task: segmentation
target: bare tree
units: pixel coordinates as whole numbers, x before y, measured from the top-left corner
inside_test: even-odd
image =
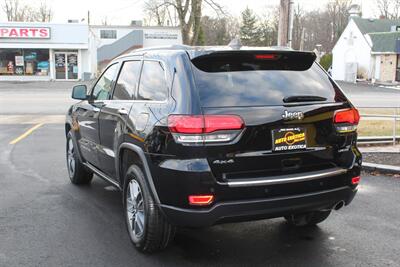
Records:
[[[146,12],[151,19],[150,22],[155,20],[157,24],[161,23],[165,23],[165,17],[167,13],[170,18],[171,14],[175,14],[178,22],[181,28],[183,43],[192,45],[197,43],[198,37],[200,32],[201,24],[202,12],[204,5],[207,5],[217,12],[217,14],[224,14],[223,8],[213,0],[147,0],[145,8]]]
[[[338,39],[342,33],[348,22],[349,18],[349,11],[350,7],[352,4],[352,0],[332,0],[327,4],[326,8],[327,18],[330,24],[331,28],[332,29],[328,31],[331,32],[331,37],[332,35],[331,41]]]
[[[146,20],[149,25],[155,24],[158,26],[175,26],[177,25],[177,21],[176,14],[175,10],[172,8],[162,0],[147,0],[149,1],[145,2],[144,11],[146,15]]]
[[[51,21],[53,13],[51,8],[46,2],[42,2],[37,9],[27,4],[21,0],[3,0],[2,8],[6,15],[8,21],[35,21],[46,22]]]
[[[295,49],[313,50],[317,44],[322,45],[322,49],[328,52],[330,52],[344,30],[348,23],[349,17],[349,11],[352,1],[350,0],[330,0],[322,10],[304,11],[298,5],[294,10],[293,44]]]
[[[18,21],[18,19],[20,16],[21,10],[20,5],[20,1],[18,0],[4,0],[2,6],[2,8],[6,15],[8,21]]]
[[[389,19],[399,19],[400,17],[400,1],[398,0],[377,0],[377,4],[380,14],[380,16]]]
[[[109,25],[108,17],[106,16],[104,16],[101,20],[101,25],[105,26]]]
[[[52,19],[53,15],[53,11],[50,5],[45,1],[43,2],[41,2],[39,7],[36,13],[37,13],[37,20],[41,22],[50,22]]]
[[[239,36],[239,23],[237,19],[229,16],[225,17],[216,18],[207,16],[203,16],[201,20],[201,26],[203,31],[204,37],[204,45],[226,45],[234,38]]]
[[[292,43],[292,47],[295,49],[300,49],[303,36],[304,36],[305,28],[305,20],[306,20],[304,11],[301,7],[299,3],[293,10],[293,24]]]

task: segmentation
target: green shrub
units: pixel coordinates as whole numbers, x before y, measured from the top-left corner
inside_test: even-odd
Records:
[[[325,54],[325,55],[321,57],[320,62],[319,62],[324,69],[327,70],[328,70],[331,65],[332,65],[332,54]]]

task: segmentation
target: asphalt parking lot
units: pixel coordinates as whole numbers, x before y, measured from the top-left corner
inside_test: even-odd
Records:
[[[288,226],[282,218],[245,223],[221,225],[203,229],[183,229],[179,231],[172,246],[165,251],[152,255],[139,254],[131,244],[125,229],[120,193],[97,177],[90,186],[76,187],[69,182],[65,162],[65,140],[62,114],[50,111],[43,113],[29,113],[29,107],[36,104],[28,101],[19,114],[0,114],[0,266],[206,266],[400,266],[400,178],[363,174],[359,192],[351,205],[333,213],[329,219],[317,227],[301,229],[295,229]],[[47,122],[22,139],[15,139],[35,125],[38,117]],[[9,144],[14,140],[19,140],[14,144]]]

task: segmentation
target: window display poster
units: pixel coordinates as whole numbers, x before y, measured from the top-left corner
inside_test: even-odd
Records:
[[[15,56],[15,65],[18,66],[22,66],[23,68],[24,64],[24,57],[22,56]]]
[[[38,69],[43,70],[48,70],[49,68],[49,62],[47,61],[40,61],[42,62],[38,62],[37,67]]]
[[[37,56],[37,52],[33,52],[33,51],[28,54],[25,54],[25,60],[36,60]]]

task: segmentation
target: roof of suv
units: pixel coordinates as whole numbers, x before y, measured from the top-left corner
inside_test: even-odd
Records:
[[[164,46],[144,48],[132,50],[132,51],[126,54],[120,56],[119,58],[121,58],[134,55],[143,54],[147,52],[156,51],[179,51],[186,52],[189,56],[192,59],[199,56],[216,52],[224,51],[228,52],[241,51],[271,51],[300,52],[287,47],[281,47],[277,46],[269,47],[251,47],[243,46],[238,49],[235,49],[229,46],[199,46],[177,45],[172,45],[170,46]]]

